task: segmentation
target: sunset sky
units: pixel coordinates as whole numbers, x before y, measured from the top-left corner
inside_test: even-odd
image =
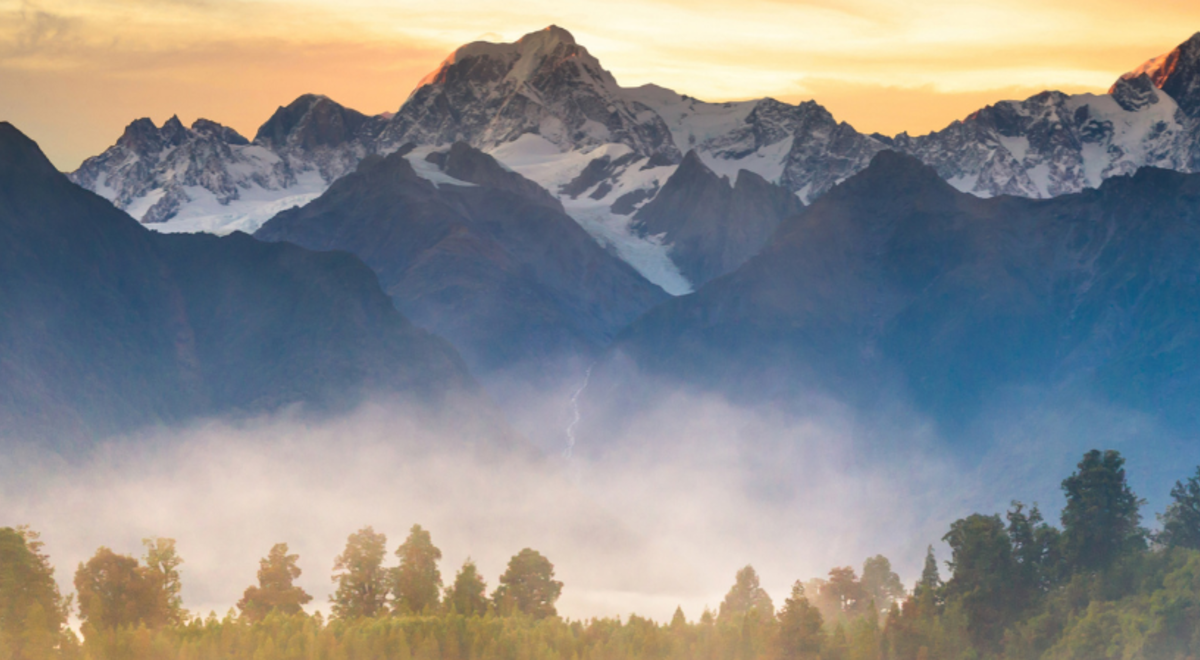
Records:
[[[509,41],[553,23],[566,28],[627,87],[652,82],[710,101],[771,96],[791,102],[813,98],[862,131],[925,133],[996,100],[1024,97],[1048,88],[1071,92],[1104,92],[1118,75],[1180,43],[1200,29],[1200,1],[1178,0],[1135,3],[1123,0],[927,0],[919,3],[890,0],[609,0],[603,3],[562,0],[455,1],[369,0],[0,0],[0,119],[9,121],[38,141],[60,168],[69,169],[112,144],[129,121],[147,115],[159,123],[176,113],[186,124],[201,116],[229,125],[250,137],[275,108],[306,92],[322,93],[367,114],[397,110],[418,80],[457,46],[474,40]]]

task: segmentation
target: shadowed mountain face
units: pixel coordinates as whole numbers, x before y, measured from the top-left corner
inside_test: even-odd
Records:
[[[381,282],[403,313],[419,325],[450,339],[461,350],[475,373],[483,375],[514,368],[531,368],[539,376],[555,376],[564,359],[589,359],[629,322],[668,296],[624,263],[604,250],[540,187],[501,167],[489,156],[460,143],[445,153],[433,153],[417,163],[426,169],[442,164],[440,184],[417,174],[405,148],[385,158],[377,156],[366,159],[356,172],[336,182],[324,195],[303,208],[285,211],[268,222],[255,236],[267,241],[290,241],[314,249],[341,249],[357,254],[378,273]]]
[[[461,360],[449,344],[412,326],[394,308],[369,269],[349,254],[315,254],[291,245],[259,243],[248,236],[162,235],[151,232],[98,196],[75,185],[53,168],[35,144],[6,122],[0,125],[0,436],[87,438],[154,423],[168,423],[202,415],[267,411],[298,402],[322,409],[349,406],[374,391],[430,397],[475,390]]]
[[[764,252],[726,278],[715,280],[694,295],[670,301],[643,317],[618,339],[617,350],[645,371],[719,390],[741,400],[789,401],[814,388],[862,405],[897,392],[940,421],[967,422],[986,399],[1008,388],[1029,385],[1070,389],[1185,422],[1195,417],[1193,398],[1200,376],[1200,176],[1151,169],[1106,181],[1100,189],[1044,201],[1004,197],[984,200],[953,190],[934,170],[909,157],[884,151],[863,171],[781,226]]]
[[[689,151],[680,166],[667,181],[661,192],[637,212],[634,218],[638,231],[644,235],[662,235],[665,242],[671,245],[670,257],[690,283],[696,286],[732,271],[761,250],[781,221],[799,212],[803,207],[798,198],[785,188],[770,183],[752,172],[741,170],[732,186],[727,177],[719,177],[706,167],[694,151]]]

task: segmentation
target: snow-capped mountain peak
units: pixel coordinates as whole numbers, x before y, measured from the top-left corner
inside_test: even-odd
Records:
[[[189,129],[175,116],[159,127],[146,117],[132,122],[113,147],[83,163],[70,177],[77,183],[106,197],[140,221],[173,231],[213,231],[224,233],[238,229],[252,231],[279,210],[311,200],[333,181],[354,168],[369,152],[372,141],[386,120],[365,115],[343,107],[324,96],[306,95],[280,109],[258,130],[253,144],[230,128],[206,119],[197,119]]]
[[[1141,75],[1146,75],[1155,86],[1168,94],[1176,101],[1183,112],[1193,119],[1200,119],[1200,32],[1196,34],[1170,52],[1151,59],[1124,75],[1118,81],[1134,79]]]
[[[548,58],[562,59],[568,57],[579,57],[590,60],[599,69],[599,62],[589,55],[585,49],[577,44],[573,36],[565,29],[552,25],[542,30],[527,34],[513,43],[473,42],[460,47],[453,52],[433,71],[420,80],[413,93],[425,86],[445,83],[450,70],[457,65],[476,58],[484,58],[493,62],[499,62],[507,71],[504,78],[518,82],[527,82]]]
[[[505,44],[477,42],[458,49],[421,83],[383,131],[378,148],[386,152],[407,143],[449,145],[461,140],[486,151],[530,134],[541,136],[563,151],[622,143],[644,157],[660,154],[675,163],[681,156],[660,116],[625,98],[614,77],[564,29],[553,26]]]

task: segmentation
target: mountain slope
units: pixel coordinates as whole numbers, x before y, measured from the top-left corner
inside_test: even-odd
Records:
[[[735,181],[732,185],[727,177],[719,177],[703,164],[695,151],[689,151],[681,164],[657,195],[634,214],[635,227],[644,235],[661,235],[663,241],[671,246],[670,257],[686,278],[696,286],[732,271],[760,251],[781,221],[799,212],[804,207],[797,198],[784,188],[770,183],[754,173],[744,170],[737,173]]]
[[[347,250],[359,256],[378,273],[381,284],[408,318],[456,343],[475,372],[483,376],[510,369],[531,369],[539,378],[560,376],[564,361],[591,357],[635,317],[667,297],[665,293],[597,245],[543,189],[504,169],[486,154],[459,143],[446,152],[402,149],[386,157],[372,156],[308,206],[280,213],[255,234],[267,241],[290,241],[310,248]],[[475,182],[451,178],[446,172],[454,172]]]
[[[1168,53],[1150,60],[1123,76],[1122,80],[1136,79],[1142,75],[1146,75],[1153,85],[1166,93],[1177,102],[1183,113],[1194,119],[1200,119],[1200,32]]]
[[[1200,176],[1150,169],[1106,181],[1100,189],[1041,201],[1012,198],[981,199],[955,191],[934,170],[907,156],[883,151],[867,168],[782,225],[766,249],[736,272],[647,313],[619,338],[615,348],[646,373],[712,388],[742,400],[795,402],[800,394],[817,389],[863,407],[897,393],[942,422],[968,422],[986,401],[1009,388],[1031,386],[1071,389],[1181,422],[1195,417],[1191,395],[1200,384],[1200,283]]]
[[[103,199],[75,185],[53,168],[35,144],[6,122],[0,127],[0,352],[0,437],[93,437],[155,423],[170,423],[202,415],[263,412],[299,402],[319,409],[349,406],[371,393],[402,392],[414,397],[437,397],[457,392],[470,393],[475,387],[455,351],[443,341],[415,328],[396,311],[369,269],[348,254],[315,254],[290,245],[261,243],[246,236],[165,236],[148,230]]]

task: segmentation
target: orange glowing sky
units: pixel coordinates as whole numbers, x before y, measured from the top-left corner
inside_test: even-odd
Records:
[[[186,124],[201,116],[232,126],[250,138],[275,108],[306,92],[323,93],[364,113],[395,111],[419,79],[458,45],[475,40],[508,41],[553,23],[566,28],[627,87],[652,82],[710,101],[771,96],[791,102],[813,98],[862,131],[925,133],[998,99],[1023,98],[1044,89],[1104,92],[1118,75],[1180,43],[1200,29],[1200,1],[1170,0],[1142,3],[1117,0],[609,0],[603,3],[565,0],[338,0],[0,0],[0,116],[38,140],[57,165],[67,170],[111,144],[130,120],[147,115],[159,123],[176,113]]]

